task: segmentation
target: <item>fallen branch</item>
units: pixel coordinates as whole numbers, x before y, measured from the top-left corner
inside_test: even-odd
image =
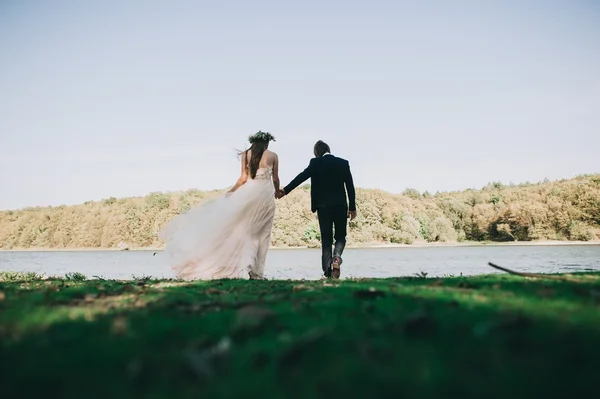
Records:
[[[544,274],[532,273],[520,272],[509,269],[495,264],[491,262],[488,262],[488,265],[494,268],[508,273],[513,275],[517,275],[523,277],[538,278],[555,280],[559,281],[563,281],[578,282],[578,280],[567,276],[556,276]]]

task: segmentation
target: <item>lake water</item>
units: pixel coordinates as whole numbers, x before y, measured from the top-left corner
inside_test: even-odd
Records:
[[[486,265],[490,261],[503,266],[521,271],[542,273],[590,271],[600,271],[600,245],[585,245],[519,246],[505,246],[410,247],[395,248],[346,249],[341,277],[388,277],[409,276],[424,272],[431,276],[488,274],[499,272]],[[80,272],[90,278],[97,276],[108,279],[128,279],[145,276],[171,279],[174,275],[159,252],[153,257],[154,251],[79,251],[37,252],[24,251],[20,252],[0,252],[0,271],[34,272],[51,276],[61,276],[70,272]],[[270,250],[265,270],[268,278],[285,279],[321,279],[320,250],[310,249],[292,249],[288,250]]]

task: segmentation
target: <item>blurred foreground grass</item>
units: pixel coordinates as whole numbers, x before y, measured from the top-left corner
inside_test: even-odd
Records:
[[[600,273],[573,274],[576,281],[566,282],[498,275],[464,278],[412,278],[320,281],[234,281],[192,282],[140,279],[133,281],[88,280],[76,273],[61,279],[0,272],[0,398],[49,397],[90,398],[172,397],[209,398],[225,397],[306,398],[329,397],[466,397],[475,398],[600,396]]]

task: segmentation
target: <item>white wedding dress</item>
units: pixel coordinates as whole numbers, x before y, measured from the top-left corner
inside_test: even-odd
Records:
[[[275,210],[274,188],[272,180],[273,172],[272,167],[260,167],[254,179],[248,178],[247,182],[232,193],[203,203],[176,217],[166,224],[159,233],[159,237],[167,242],[164,252],[178,277],[187,280],[197,279],[208,280],[212,279],[264,277],[264,267],[269,246]]]

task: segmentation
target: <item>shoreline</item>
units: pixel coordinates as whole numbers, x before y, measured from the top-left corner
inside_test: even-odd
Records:
[[[544,240],[542,241],[500,242],[464,242],[442,243],[438,242],[432,243],[399,244],[381,243],[349,245],[345,249],[374,249],[419,248],[458,247],[504,246],[579,246],[600,245],[600,240],[586,241],[560,241]],[[76,248],[26,248],[4,249],[0,248],[0,252],[114,252],[125,252],[154,251],[158,252],[163,251],[164,247],[147,247],[123,249],[119,248]],[[270,247],[269,250],[302,250],[311,249],[318,250],[318,247],[314,248],[304,246],[300,247]]]

